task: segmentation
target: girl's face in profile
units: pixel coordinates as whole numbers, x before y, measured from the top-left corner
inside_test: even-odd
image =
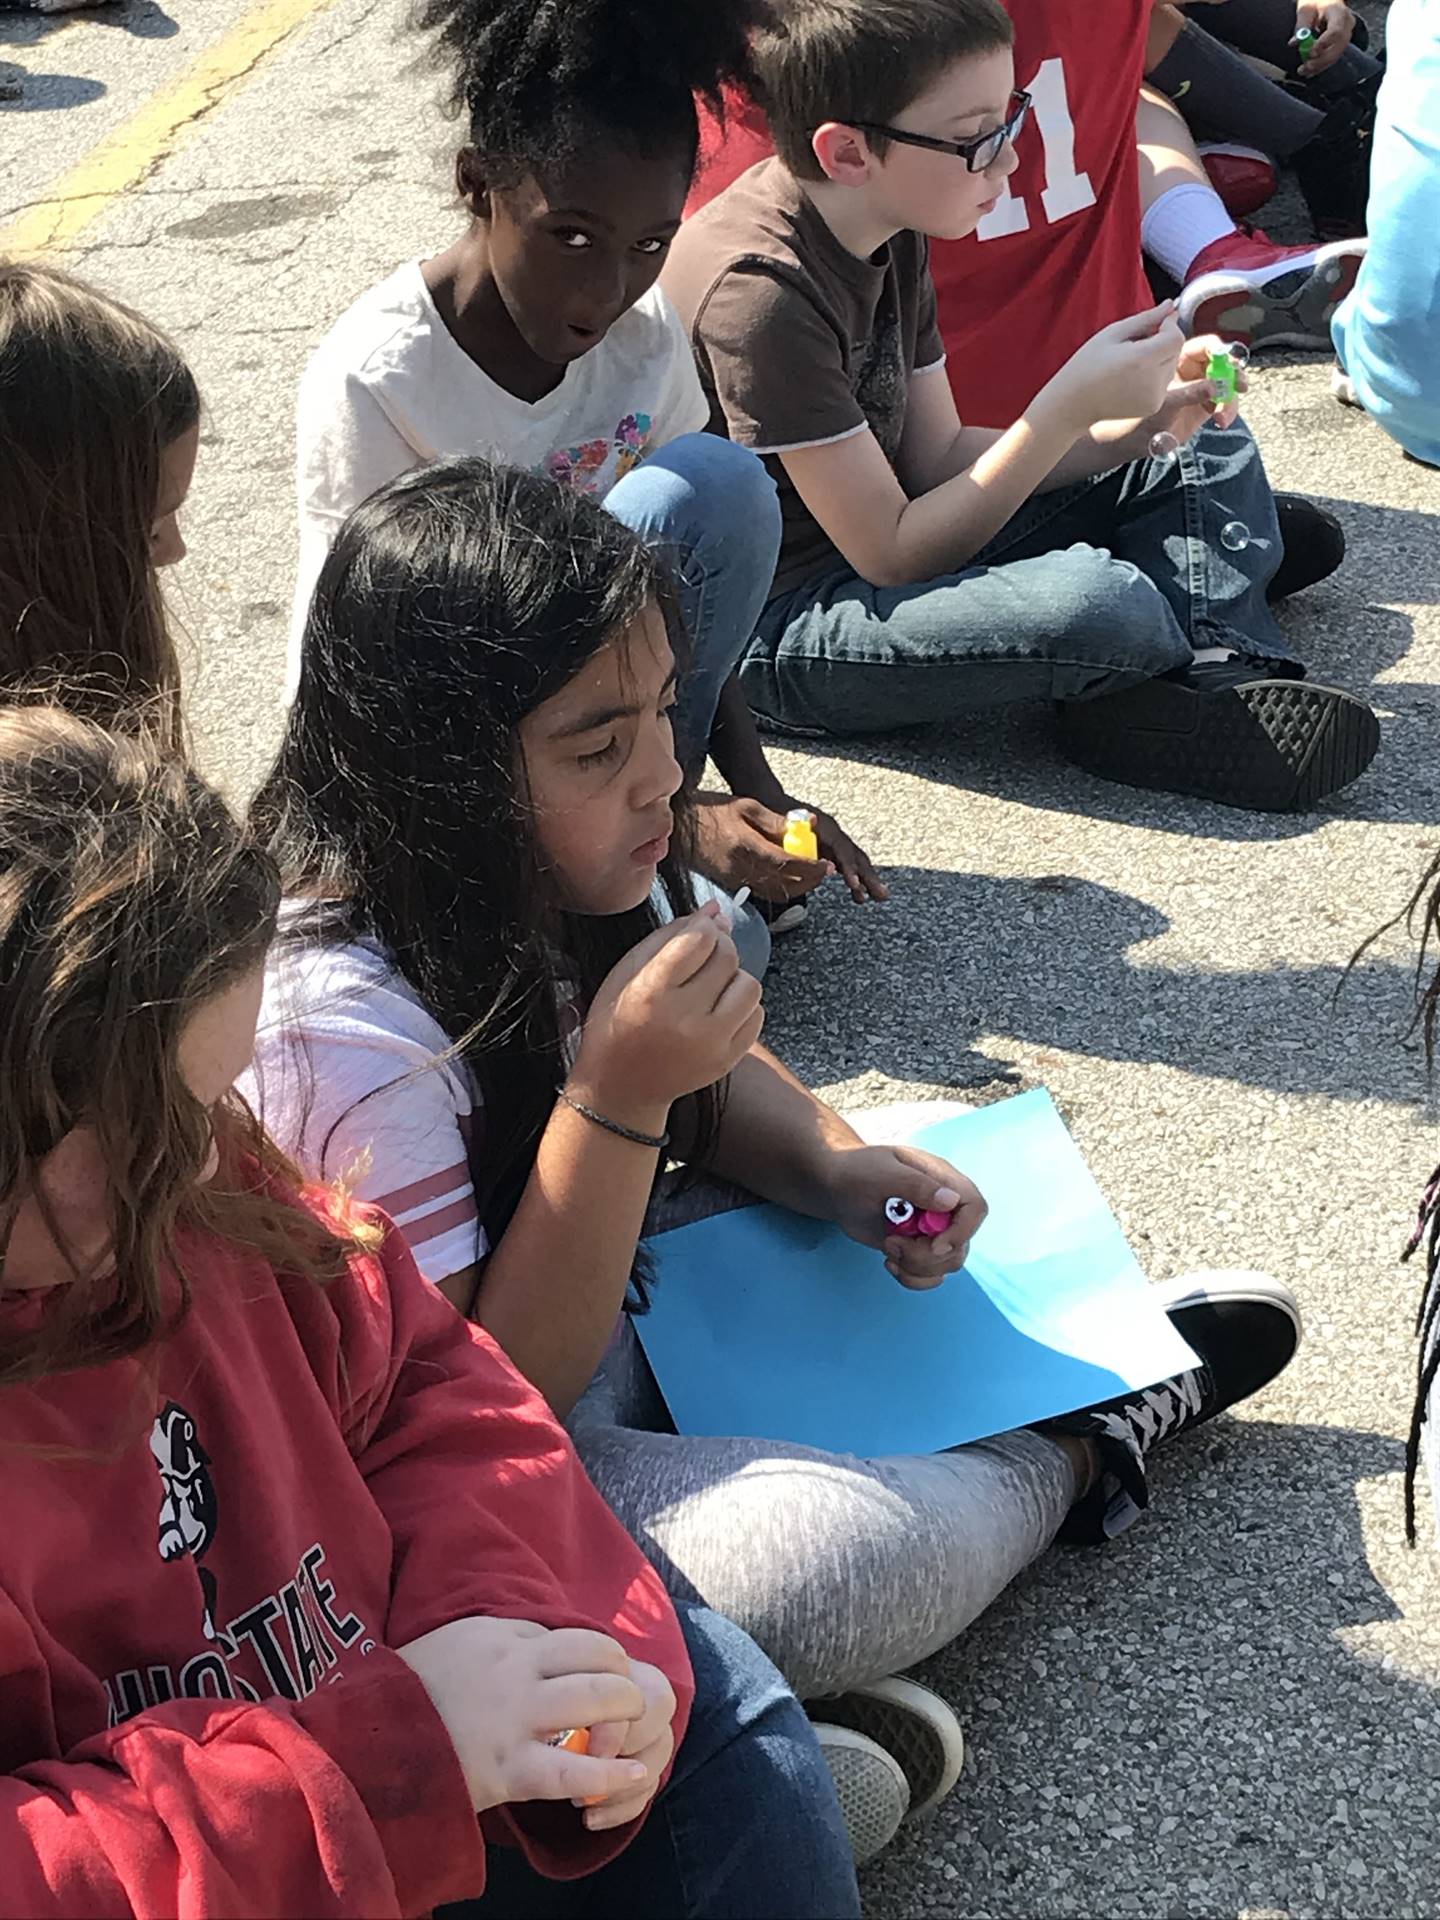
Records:
[[[165,450],[161,460],[161,479],[156,514],[151,533],[151,562],[157,568],[172,565],[185,557],[187,546],[178,526],[178,514],[190,490],[198,453],[200,428],[198,422],[176,438]]]
[[[568,910],[595,915],[619,914],[641,905],[651,892],[659,862],[666,856],[673,823],[670,803],[683,778],[674,753],[670,714],[675,698],[675,662],[660,610],[651,604],[628,630],[608,641],[564,687],[529,714],[519,725],[519,745],[540,855]]]

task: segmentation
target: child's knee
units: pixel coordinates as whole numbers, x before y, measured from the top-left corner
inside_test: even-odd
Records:
[[[1148,575],[1132,564],[1097,548],[1075,547],[1056,557],[1062,564],[1062,609],[1056,630],[1107,665],[1130,668],[1146,674],[1160,673],[1191,658],[1191,649],[1163,594]]]
[[[664,467],[687,486],[710,531],[723,537],[742,529],[753,541],[774,540],[777,551],[781,532],[781,515],[776,484],[761,460],[747,449],[706,431],[685,435],[664,447],[647,465]]]

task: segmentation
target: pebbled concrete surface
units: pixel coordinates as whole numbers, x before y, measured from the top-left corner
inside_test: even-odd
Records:
[[[1240,1415],[1159,1459],[1153,1515],[1105,1553],[1050,1555],[923,1675],[956,1705],[970,1742],[961,1790],[865,1876],[874,1920],[930,1916],[1422,1916],[1440,1908],[1433,1812],[1440,1773],[1440,1598],[1434,1550],[1402,1546],[1398,1479],[1413,1366],[1410,1320],[1416,1287],[1394,1258],[1416,1194],[1440,1151],[1418,1055],[1405,1041],[1413,947],[1390,934],[1337,994],[1351,952],[1406,899],[1440,823],[1440,478],[1406,462],[1370,422],[1331,403],[1326,362],[1294,355],[1262,364],[1248,409],[1276,483],[1323,497],[1345,520],[1352,554],[1341,574],[1288,609],[1285,624],[1319,676],[1369,692],[1382,715],[1383,753],[1367,779],[1314,817],[1273,820],[1102,786],[1060,761],[1043,711],[867,744],[776,756],[792,786],[838,813],[891,869],[893,903],[861,910],[827,896],[807,931],[777,943],[768,1037],[815,1084],[847,1106],[944,1092],[982,1100],[1042,1081],[1052,1090],[1153,1274],[1204,1266],[1264,1266],[1297,1285],[1309,1340],[1291,1371]],[[337,0],[209,116],[192,141],[89,231],[72,264],[177,330],[203,381],[210,413],[174,604],[190,635],[196,743],[206,765],[243,796],[274,745],[292,567],[291,435],[294,387],[309,346],[348,299],[407,255],[440,247],[452,231],[448,127],[391,3]],[[0,55],[105,86],[92,101],[29,83],[23,112],[0,103],[5,219],[174,72],[177,52],[212,42],[241,10],[238,0],[169,0],[178,34],[163,38],[158,7],[131,1],[53,33],[29,16],[0,12]]]

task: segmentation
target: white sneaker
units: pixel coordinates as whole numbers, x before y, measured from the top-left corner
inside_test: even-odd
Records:
[[[1337,361],[1331,372],[1331,393],[1337,402],[1351,408],[1361,409],[1362,405],[1355,388],[1353,380]]]
[[[832,1777],[856,1865],[861,1866],[881,1852],[897,1835],[910,1806],[910,1788],[899,1762],[876,1741],[847,1727],[816,1719],[814,1731]]]

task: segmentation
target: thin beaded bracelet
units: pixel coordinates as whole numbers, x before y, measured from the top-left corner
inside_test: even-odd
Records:
[[[668,1146],[670,1137],[668,1131],[656,1136],[636,1130],[616,1121],[573,1098],[563,1087],[559,1093],[559,1099],[565,1104],[588,1121],[616,1136],[651,1150],[660,1151]]]

